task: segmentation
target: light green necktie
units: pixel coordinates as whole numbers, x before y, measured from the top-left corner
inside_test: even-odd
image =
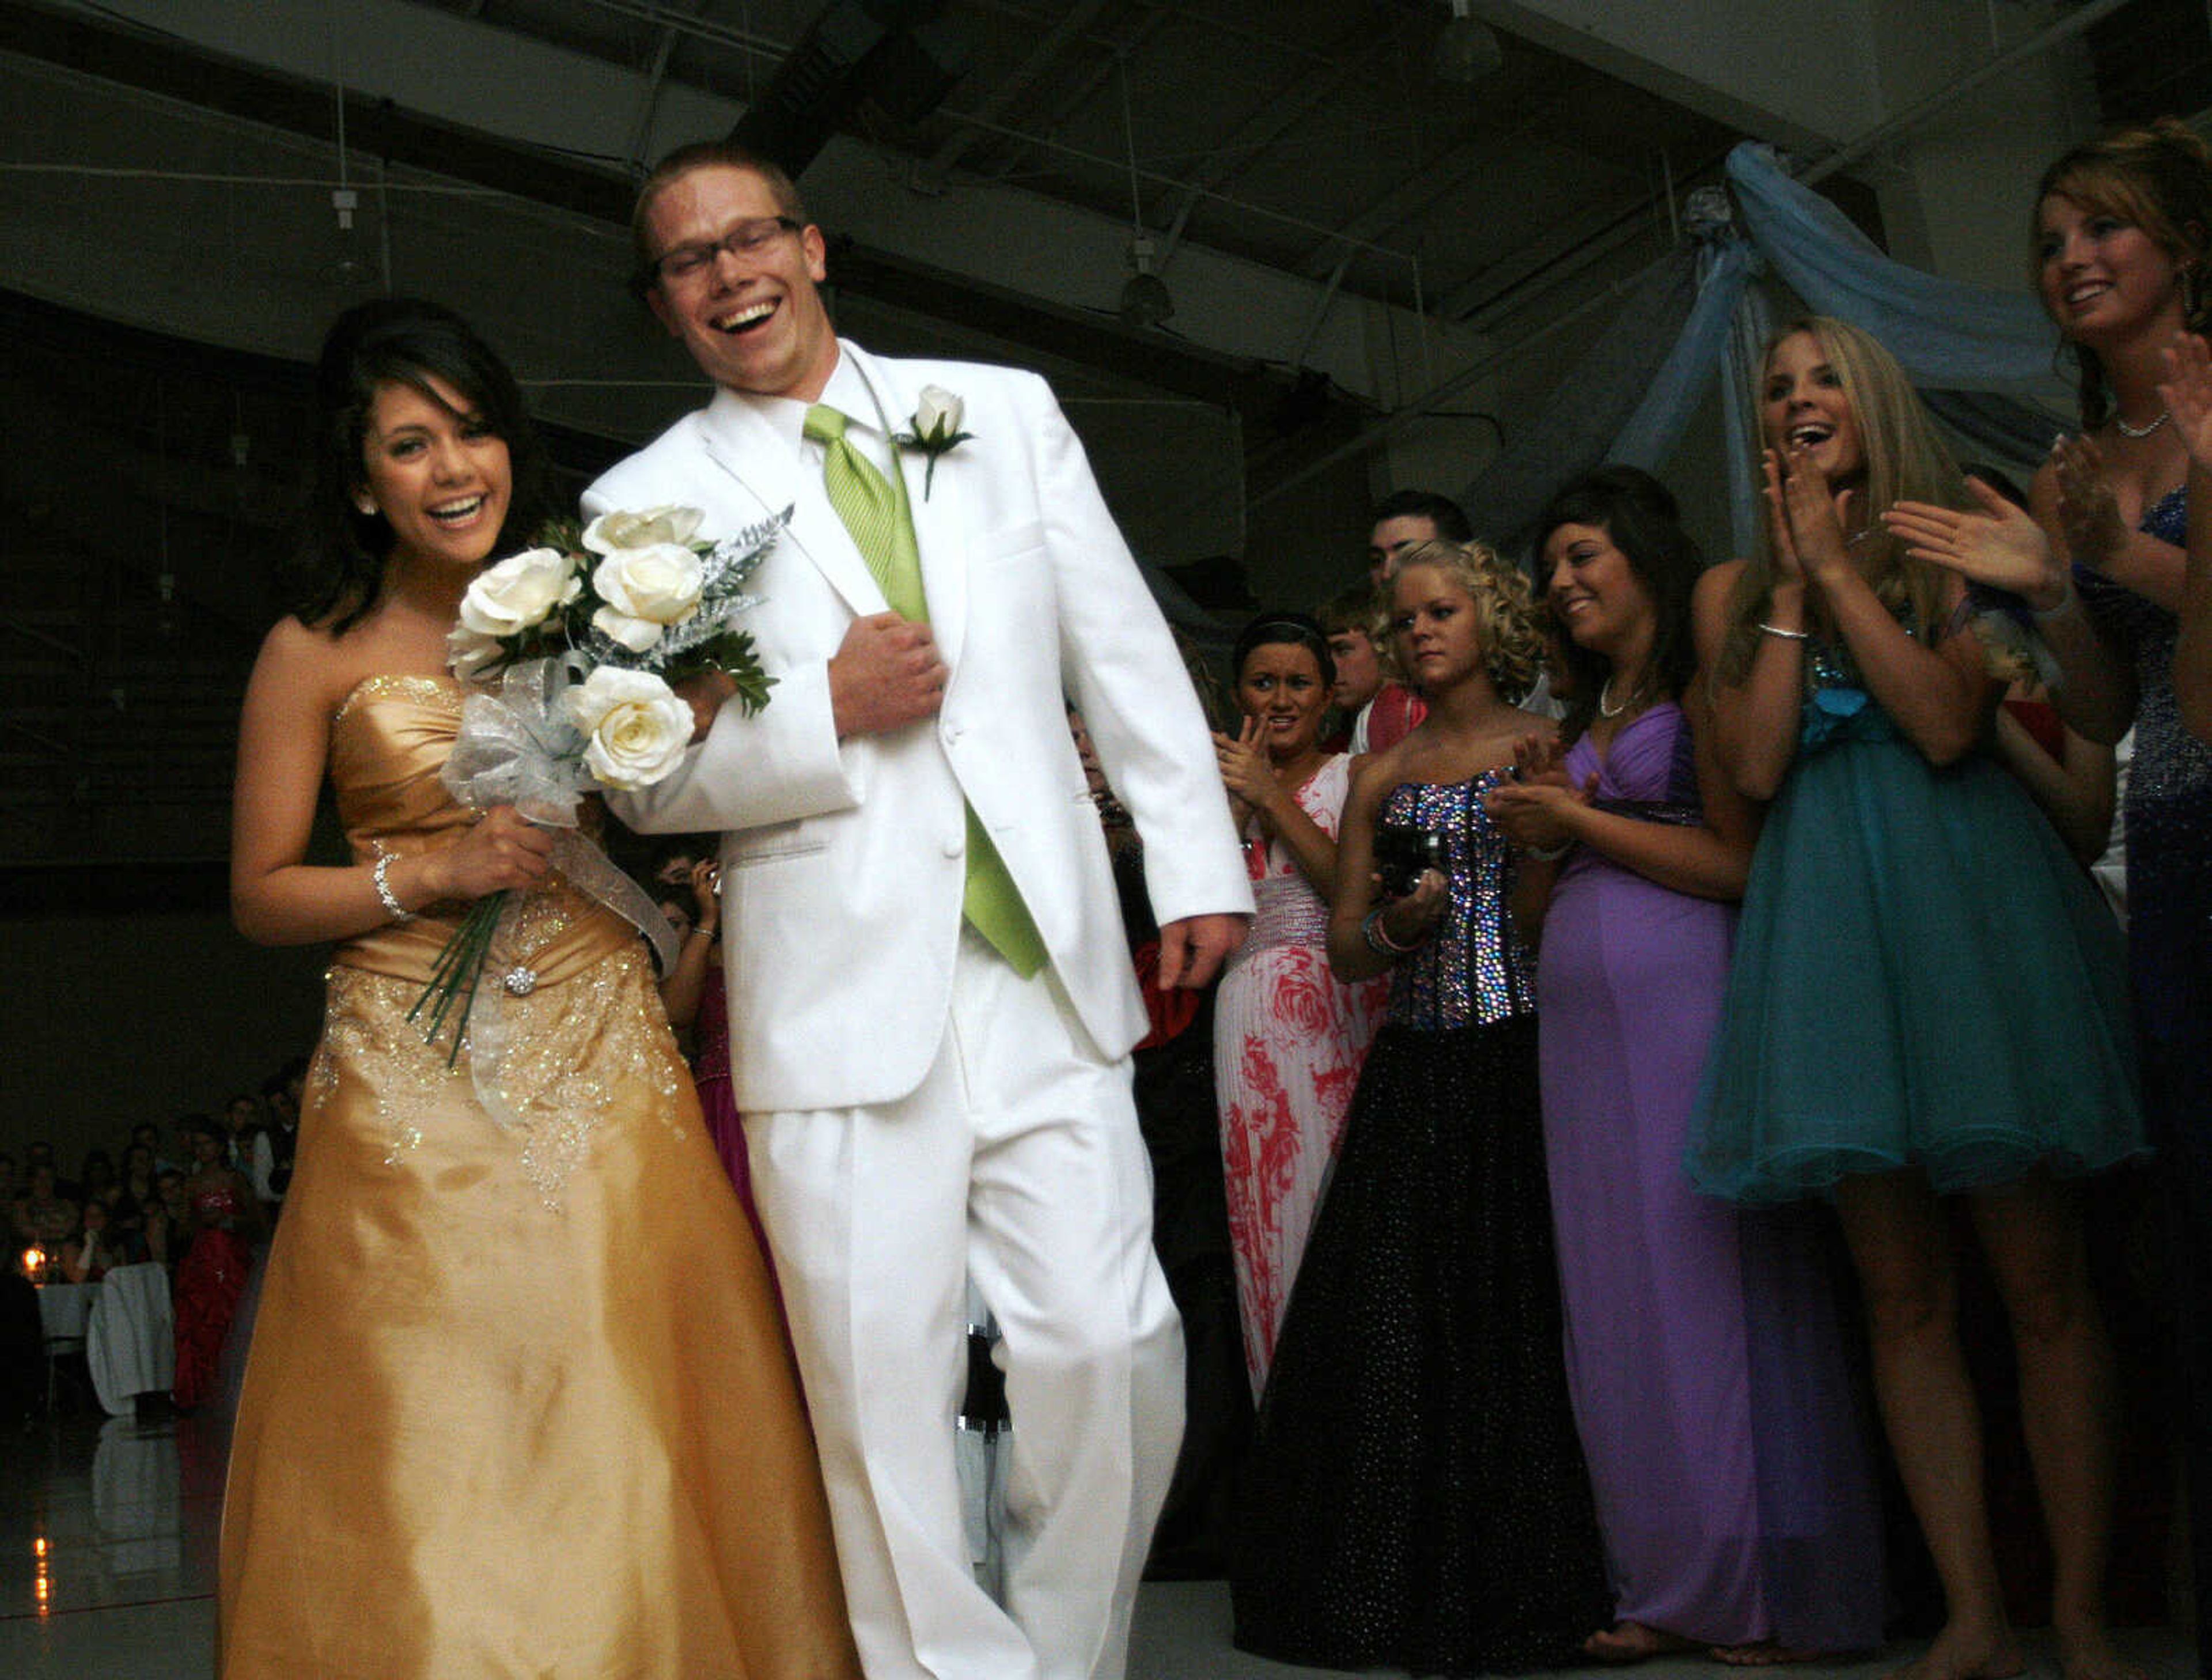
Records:
[[[845,437],[848,417],[831,406],[816,404],[805,416],[805,435],[824,447],[824,490],[892,609],[910,621],[928,621],[917,545],[902,474],[885,475]],[[1001,857],[971,806],[964,802],[967,833],[963,913],[968,922],[1024,977],[1032,976],[1042,967],[1046,954],[1042,941]]]

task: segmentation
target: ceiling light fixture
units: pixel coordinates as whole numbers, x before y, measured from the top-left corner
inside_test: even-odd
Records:
[[[1151,269],[1157,251],[1142,221],[1139,178],[1128,93],[1126,55],[1117,53],[1125,137],[1132,198],[1133,236],[1127,249],[1127,260],[1133,271],[1121,288],[1118,305],[1118,316],[1125,325],[1138,330],[1158,326],[1175,314],[1174,302],[1164,283]]]

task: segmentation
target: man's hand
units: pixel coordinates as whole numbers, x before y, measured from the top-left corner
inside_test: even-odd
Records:
[[[936,650],[929,627],[889,612],[854,620],[828,667],[831,705],[838,739],[883,733],[935,715],[941,706],[948,673]]]
[[[737,692],[737,685],[728,674],[718,669],[707,671],[672,685],[674,693],[690,706],[695,722],[691,740],[695,745],[705,738],[723,703]]]
[[[1200,989],[1212,980],[1224,961],[1244,942],[1249,918],[1237,914],[1208,914],[1168,922],[1161,926],[1157,983],[1163,991],[1176,987]]]

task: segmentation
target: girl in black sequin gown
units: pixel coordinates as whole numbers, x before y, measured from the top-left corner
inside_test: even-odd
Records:
[[[1484,809],[1481,795],[1514,769],[1517,742],[1551,726],[1505,702],[1533,681],[1539,652],[1523,582],[1486,549],[1435,544],[1407,552],[1393,587],[1401,648],[1432,703],[1429,719],[1405,741],[1358,767],[1346,815],[1329,939],[1331,962],[1345,978],[1391,972],[1389,1016],[1367,1064],[1285,1322],[1253,1445],[1232,1576],[1237,1646],[1281,1660],[1339,1668],[1387,1665],[1448,1676],[1515,1671],[1571,1659],[1589,1631],[1611,1621],[1600,1539],[1564,1381],[1559,1302],[1538,1106],[1533,960],[1511,936],[1505,901],[1522,867]],[[1367,884],[1380,856],[1389,898],[1371,910]]]

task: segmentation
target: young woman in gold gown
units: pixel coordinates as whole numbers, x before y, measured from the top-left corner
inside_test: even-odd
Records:
[[[461,321],[435,305],[387,300],[352,309],[332,327],[320,364],[313,524],[327,587],[267,637],[246,694],[239,757],[231,894],[240,930],[262,943],[336,942],[325,1033],[308,1080],[295,1172],[271,1254],[234,1437],[222,1533],[219,1638],[225,1678],[546,1676],[585,1680],[813,1680],[856,1675],[813,1449],[761,1256],[714,1153],[635,928],[550,868],[546,836],[504,807],[478,816],[441,785],[464,691],[447,673],[446,636],[464,589],[487,558],[520,548],[538,510],[537,451],[511,374]],[[453,1066],[405,1018],[469,901],[505,888],[522,895],[491,983],[526,967],[532,981],[502,988],[501,1116],[478,1101],[468,1046]],[[352,847],[349,867],[307,862],[309,831],[326,776]]]

